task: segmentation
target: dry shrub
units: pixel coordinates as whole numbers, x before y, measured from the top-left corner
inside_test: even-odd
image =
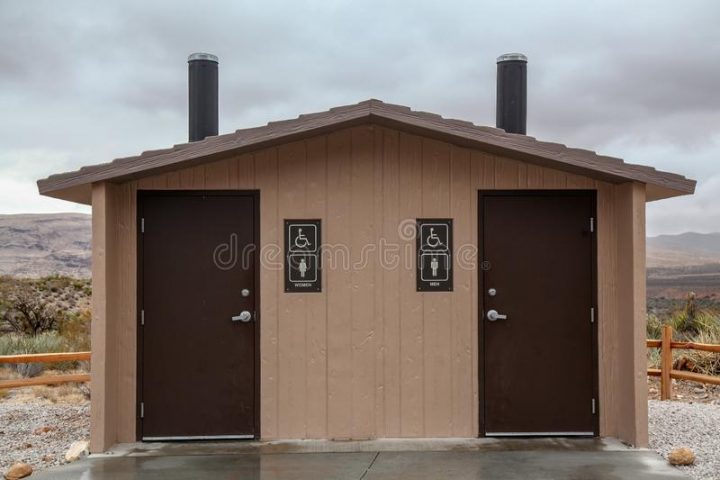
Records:
[[[674,368],[681,370],[685,370],[708,375],[720,375],[720,354],[712,352],[708,352],[695,350],[684,350],[676,349],[673,351],[674,361]],[[715,331],[710,330],[701,332],[694,336],[692,340],[686,340],[699,343],[720,344],[720,335]]]
[[[663,321],[655,314],[648,314],[647,317],[646,329],[647,333],[647,338],[654,339],[660,339],[662,334]]]
[[[90,351],[90,340],[91,314],[90,310],[83,310],[79,312],[66,315],[59,323],[58,332],[63,339],[66,345],[68,351]]]
[[[654,348],[649,348],[648,351],[647,356],[648,368],[660,368],[661,358],[660,349]]]
[[[16,333],[34,336],[55,329],[60,312],[52,305],[31,285],[24,283],[18,283],[3,300],[5,307],[2,313],[2,319],[7,327]]]
[[[714,344],[720,344],[720,313],[716,310],[709,308],[699,308],[695,294],[690,293],[683,308],[672,312],[664,321],[654,314],[649,314],[647,320],[647,332],[648,338],[660,339],[663,325],[667,324],[673,326],[674,341]],[[673,349],[673,368],[711,375],[720,375],[720,354],[695,350],[679,349]],[[648,349],[648,367],[653,368],[660,368],[660,349]]]
[[[62,384],[60,385],[36,386],[32,388],[32,392],[35,398],[47,401],[54,404],[60,403],[65,404],[82,404],[86,403],[88,398],[78,384]]]

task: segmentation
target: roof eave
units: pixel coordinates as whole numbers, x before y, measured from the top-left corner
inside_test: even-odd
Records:
[[[407,107],[386,104],[377,100],[369,100],[353,105],[334,108],[328,111],[300,116],[294,119],[270,123],[264,126],[209,138],[203,141],[177,145],[169,149],[145,152],[140,155],[49,177],[38,181],[40,194],[82,203],[90,203],[90,183],[102,181],[121,182],[187,167],[310,137],[365,123],[375,123],[407,132],[439,139],[461,146],[478,149],[520,160],[614,183],[635,181],[649,185],[648,201],[694,193],[695,182],[679,175],[658,171],[650,167],[628,164],[617,158],[600,156],[591,151],[569,148],[564,145],[539,141],[530,136],[509,134],[497,128],[476,126],[470,122],[444,118],[435,114],[414,111]]]
[[[72,202],[80,204],[91,205],[92,203],[92,185],[88,183],[73,186],[65,188],[56,189],[50,188],[44,188],[43,184],[44,180],[38,180],[37,184],[39,193],[44,196]]]

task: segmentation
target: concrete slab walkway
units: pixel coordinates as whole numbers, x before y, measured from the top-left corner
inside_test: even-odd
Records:
[[[39,480],[94,480],[117,479],[149,480],[162,478],[185,479],[261,479],[328,480],[445,479],[449,480],[480,479],[551,479],[555,480],[576,479],[686,479],[682,473],[666,464],[664,460],[652,451],[629,449],[615,442],[588,439],[570,440],[512,440],[459,439],[455,440],[414,440],[351,442],[338,442],[214,443],[137,444],[121,446],[110,454],[93,456],[75,463],[35,474],[32,478]]]

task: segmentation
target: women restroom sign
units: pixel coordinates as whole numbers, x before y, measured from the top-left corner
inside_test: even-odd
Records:
[[[452,219],[417,219],[417,234],[416,291],[453,291],[452,257]]]
[[[321,220],[285,220],[284,224],[285,236],[285,292],[321,292],[321,285],[320,247],[321,239]]]

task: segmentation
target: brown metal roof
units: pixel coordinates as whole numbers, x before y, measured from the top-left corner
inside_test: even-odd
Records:
[[[79,170],[55,175],[38,181],[39,192],[43,195],[90,204],[90,187],[93,182],[106,181],[119,182],[172,170],[315,135],[362,123],[374,123],[409,132],[441,139],[455,144],[474,148],[532,163],[567,171],[614,183],[635,181],[647,184],[648,201],[693,193],[697,182],[676,174],[659,171],[651,167],[625,163],[621,159],[599,155],[591,151],[566,147],[561,144],[538,141],[534,137],[507,133],[500,129],[475,125],[470,122],[444,118],[436,114],[414,111],[404,106],[394,105],[371,99],[357,104],[333,108],[327,111],[302,115],[294,119],[269,123],[264,126],[238,130],[233,133],[210,137],[202,141],[176,145],[169,149],[147,151],[137,156],[117,159],[109,163],[84,167]]]

